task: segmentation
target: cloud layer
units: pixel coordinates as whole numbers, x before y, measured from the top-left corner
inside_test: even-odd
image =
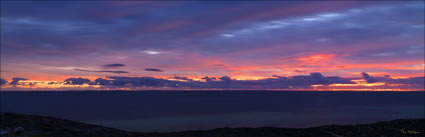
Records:
[[[123,82],[133,80],[150,81],[164,85],[164,80],[172,82],[192,81],[187,83],[176,83],[181,86],[190,83],[196,87],[224,87],[234,88],[250,86],[267,87],[255,83],[268,81],[275,84],[269,84],[270,88],[301,87],[313,84],[349,84],[352,77],[360,77],[361,72],[369,72],[362,77],[371,85],[391,79],[394,83],[413,82],[412,77],[425,77],[424,66],[424,25],[425,9],[423,1],[301,1],[233,1],[229,2],[217,1],[204,2],[188,1],[142,2],[94,1],[88,2],[77,1],[67,2],[47,1],[43,2],[2,1],[0,5],[2,10],[1,17],[1,77],[12,83],[20,83],[13,77],[22,77],[37,81],[62,81],[69,78],[86,78],[93,80],[100,78],[98,82],[105,85],[112,81],[129,85],[136,85],[141,83]],[[370,77],[389,75],[392,77]],[[202,84],[195,81],[207,81]],[[277,82],[284,85],[277,86]]]
[[[12,81],[11,80],[10,85],[17,85],[19,81],[29,80],[26,78],[14,77]]]
[[[75,68],[77,69],[73,69],[77,71],[87,72],[102,73],[114,73],[118,74],[123,73],[128,73],[130,72],[124,71],[117,71],[103,70],[94,71],[96,70],[89,70],[81,69]]]
[[[103,67],[108,68],[118,68],[126,66],[123,64],[105,64],[107,65],[103,65]]]
[[[143,70],[147,71],[160,72],[164,71],[159,69],[153,68],[146,68]]]
[[[197,89],[220,90],[233,90],[237,89],[250,90],[336,90],[376,89],[385,90],[397,89],[406,90],[419,90],[425,88],[425,77],[396,78],[392,78],[388,75],[383,77],[373,77],[365,72],[361,73],[362,78],[358,77],[346,78],[335,76],[323,76],[321,73],[315,72],[308,75],[302,75],[290,77],[285,77],[276,75],[272,78],[268,78],[255,80],[240,80],[234,79],[228,76],[214,77],[210,77],[206,76],[199,79],[192,79],[190,78],[177,76],[165,78],[143,77],[111,76],[104,78],[98,78],[94,80],[80,77],[69,78],[61,82],[61,81],[45,83],[25,81],[29,79],[21,78],[14,78],[13,81],[7,84],[7,80],[1,79],[2,85],[10,85],[14,87],[21,86],[18,88],[50,88],[46,85],[64,85],[56,87],[63,89],[79,89],[78,86],[89,88],[108,89],[133,89],[137,90],[150,89],[176,90],[183,89]]]
[[[217,77],[203,77],[204,81],[198,81],[184,77],[173,77],[170,79],[165,79],[149,77],[117,77],[115,76],[107,77],[107,79],[99,78],[93,81],[81,78],[71,78],[64,81],[68,84],[75,84],[79,85],[84,84],[100,85],[111,88],[118,87],[128,87],[132,88],[141,87],[156,87],[179,88],[208,89],[312,89],[313,85],[321,85],[326,86],[336,84],[356,84],[352,80],[356,78],[344,78],[336,76],[328,77],[323,76],[321,73],[312,73],[308,75],[289,77],[279,77],[256,80],[236,80],[227,76]],[[417,89],[424,88],[424,83],[425,77],[415,77],[404,79],[394,79],[386,77],[378,78],[371,77],[367,73],[363,72],[363,76],[367,75],[368,77],[362,78],[369,83],[384,82],[388,84],[406,84]]]
[[[7,83],[7,81],[1,78],[0,79],[0,85],[3,85]]]

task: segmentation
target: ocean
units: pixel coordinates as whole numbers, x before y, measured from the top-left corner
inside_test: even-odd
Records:
[[[424,118],[424,102],[425,92],[345,92],[307,91],[55,91],[41,91],[11,92],[1,91],[0,95],[1,101],[1,112],[9,112],[49,116],[115,128],[128,131],[151,132],[167,132],[191,130],[203,130],[226,127],[277,127],[302,128],[333,124],[357,124],[405,118]]]

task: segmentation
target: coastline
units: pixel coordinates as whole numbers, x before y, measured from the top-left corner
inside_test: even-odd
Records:
[[[247,128],[231,128],[227,127],[208,130],[198,130],[175,132],[166,132],[162,133],[154,132],[129,132],[101,126],[83,123],[46,116],[29,115],[10,113],[0,113],[1,126],[0,127],[2,136],[7,137],[55,137],[59,136],[64,137],[93,137],[97,136],[108,137],[261,137],[294,137],[306,137],[357,137],[361,136],[366,137],[375,137],[379,136],[392,137],[419,137],[424,135],[425,119],[398,119],[390,121],[377,122],[367,124],[345,125],[327,125],[309,128],[283,128],[269,127]]]

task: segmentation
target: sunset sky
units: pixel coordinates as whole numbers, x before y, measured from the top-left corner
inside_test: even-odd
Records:
[[[3,90],[72,89],[260,89],[291,89],[307,90],[312,89],[335,90],[424,90],[424,1],[392,1],[384,2],[362,1],[291,1],[287,2],[269,1],[264,2],[244,1],[229,2],[169,1],[158,2],[146,1],[93,1],[89,2],[79,1],[56,2],[52,1],[32,2],[1,1],[1,82]]]

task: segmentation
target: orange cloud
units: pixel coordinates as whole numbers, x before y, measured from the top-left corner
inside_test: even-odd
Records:
[[[337,54],[317,54],[310,56],[306,57],[302,57],[298,58],[297,59],[305,64],[325,64],[332,60],[336,55]]]

